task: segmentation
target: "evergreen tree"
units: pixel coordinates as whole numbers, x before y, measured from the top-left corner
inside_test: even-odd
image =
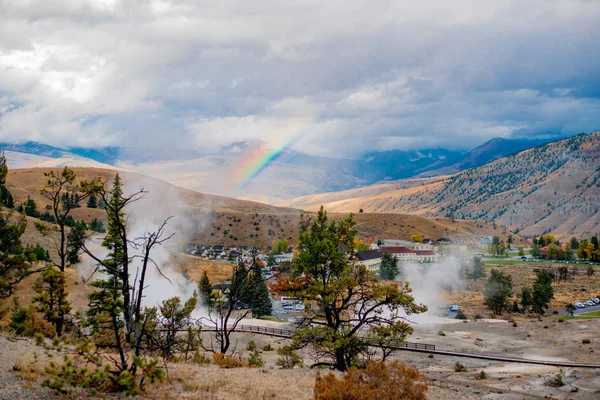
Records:
[[[275,266],[276,265],[276,261],[275,257],[271,254],[269,254],[267,260],[267,267],[269,267],[270,268]]]
[[[208,307],[211,308],[213,304],[213,300],[212,295],[213,287],[208,277],[206,270],[204,270],[199,285],[199,291],[202,303],[203,304]]]
[[[570,244],[572,249],[575,250],[579,248],[579,242],[576,237],[572,237],[570,240]]]
[[[37,205],[35,201],[28,196],[27,200],[24,206],[24,211],[26,215],[31,217],[38,218],[39,218],[40,215],[37,209]]]
[[[486,277],[485,264],[481,257],[475,256],[474,256],[471,261],[471,278],[475,280]]]
[[[253,297],[249,304],[252,309],[253,315],[258,318],[262,316],[267,316],[272,314],[272,304],[267,285],[262,274],[261,263],[255,263],[253,267],[250,279],[248,283],[252,290]]]
[[[544,310],[548,308],[550,302],[554,296],[552,285],[552,282],[554,278],[554,273],[544,269],[542,269],[537,272],[537,278],[533,286],[533,290],[532,309],[538,313],[543,314]]]
[[[94,208],[94,209],[98,207],[97,203],[97,199],[95,195],[91,194],[89,198],[87,204],[87,208]]]
[[[25,231],[27,224],[26,218],[21,214],[17,218],[13,218],[12,211],[4,212],[3,208],[3,204],[0,204],[0,299],[6,298],[12,294],[18,283],[30,274],[30,265],[27,261],[26,257],[23,253],[23,247],[21,242],[21,238]],[[5,187],[6,178],[8,171],[6,160],[3,153],[0,156],[0,190]]]
[[[381,279],[388,280],[394,280],[399,274],[398,262],[397,258],[389,253],[383,253],[379,271],[379,275]]]
[[[94,218],[90,223],[90,230],[101,233],[107,232],[102,221],[96,218]]]
[[[492,309],[494,313],[499,314],[508,308],[510,304],[508,300],[512,293],[512,277],[499,270],[492,269],[484,290],[485,304]]]
[[[6,157],[5,157],[3,152],[0,156],[0,206],[2,206],[10,209],[14,208],[14,200],[11,194],[6,187],[6,177],[8,173],[8,169]]]
[[[522,288],[521,297],[521,304],[524,310],[525,310],[532,305],[533,301],[532,289],[528,287],[524,287]]]
[[[67,298],[68,294],[66,291],[66,280],[64,274],[51,265],[48,265],[33,285],[34,289],[39,295],[33,298],[33,302],[36,303],[36,310],[42,314],[45,320],[53,324],[56,330],[62,329],[62,324],[66,315],[70,312],[71,306]]]
[[[599,249],[599,241],[597,236],[593,236],[590,240],[590,244],[591,242],[594,246],[594,249],[597,250]]]

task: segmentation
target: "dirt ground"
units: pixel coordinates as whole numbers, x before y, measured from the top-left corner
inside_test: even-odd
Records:
[[[393,357],[418,369],[427,377],[429,387],[428,398],[444,400],[463,399],[530,399],[543,398],[566,399],[597,399],[600,395],[600,370],[583,368],[562,368],[564,386],[554,387],[549,384],[562,371],[558,367],[511,363],[436,355],[431,357],[426,354],[403,351]],[[519,322],[517,327],[503,320],[460,321],[440,318],[433,324],[415,326],[415,331],[409,341],[435,344],[437,349],[450,350],[546,360],[566,360],[581,363],[598,363],[600,348],[600,320],[559,322]],[[220,369],[214,365],[202,366],[183,364],[169,365],[167,383],[149,387],[146,396],[157,399],[311,399],[316,371],[306,368],[289,371],[281,370],[274,365],[277,359],[276,349],[285,344],[286,340],[251,334],[234,334],[234,346],[241,358],[248,358],[246,347],[251,339],[261,349],[268,343],[274,347],[274,351],[261,351],[266,366],[259,368]],[[30,342],[11,342],[0,336],[0,399],[15,398],[14,393],[19,393],[21,398],[49,398],[48,390],[36,389],[39,378],[19,371],[13,371],[13,367],[26,365],[36,347]],[[455,362],[463,363],[467,372],[454,372]],[[485,379],[475,379],[481,370],[485,372]],[[311,358],[305,353],[305,362],[308,366]],[[581,344],[584,338],[590,339],[591,344]],[[206,332],[206,341],[210,340]]]

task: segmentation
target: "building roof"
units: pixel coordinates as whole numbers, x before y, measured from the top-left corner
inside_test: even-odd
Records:
[[[381,253],[402,254],[415,254],[416,250],[411,249],[401,246],[403,247],[384,247],[379,250]]]
[[[417,255],[422,256],[434,256],[437,254],[432,250],[416,250],[414,251]]]
[[[382,254],[377,250],[370,250],[368,251],[358,252],[355,254],[356,258],[360,261],[365,261],[370,260],[377,259],[382,257]]]

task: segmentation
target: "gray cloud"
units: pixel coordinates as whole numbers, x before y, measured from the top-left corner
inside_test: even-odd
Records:
[[[295,144],[296,149],[318,155],[351,156],[372,150],[433,147],[471,148],[495,136],[563,135],[600,129],[600,25],[600,4],[595,1],[493,1],[415,2],[303,1],[290,4],[270,1],[162,1],[140,0],[48,1],[0,0],[0,141],[36,140],[52,144],[86,146],[123,144],[179,148],[218,146],[241,140],[256,139],[277,143],[304,131],[306,135]]]

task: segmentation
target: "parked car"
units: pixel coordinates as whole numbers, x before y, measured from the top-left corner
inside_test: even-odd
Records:
[[[454,304],[450,306],[450,311],[459,311],[460,309],[459,305]]]
[[[598,298],[593,298],[592,301],[594,301],[596,304],[600,304],[600,299]]]
[[[593,301],[589,300],[584,303],[587,306],[594,306],[596,305]]]
[[[584,304],[580,302],[576,302],[575,305],[578,308],[585,308],[585,305]]]

